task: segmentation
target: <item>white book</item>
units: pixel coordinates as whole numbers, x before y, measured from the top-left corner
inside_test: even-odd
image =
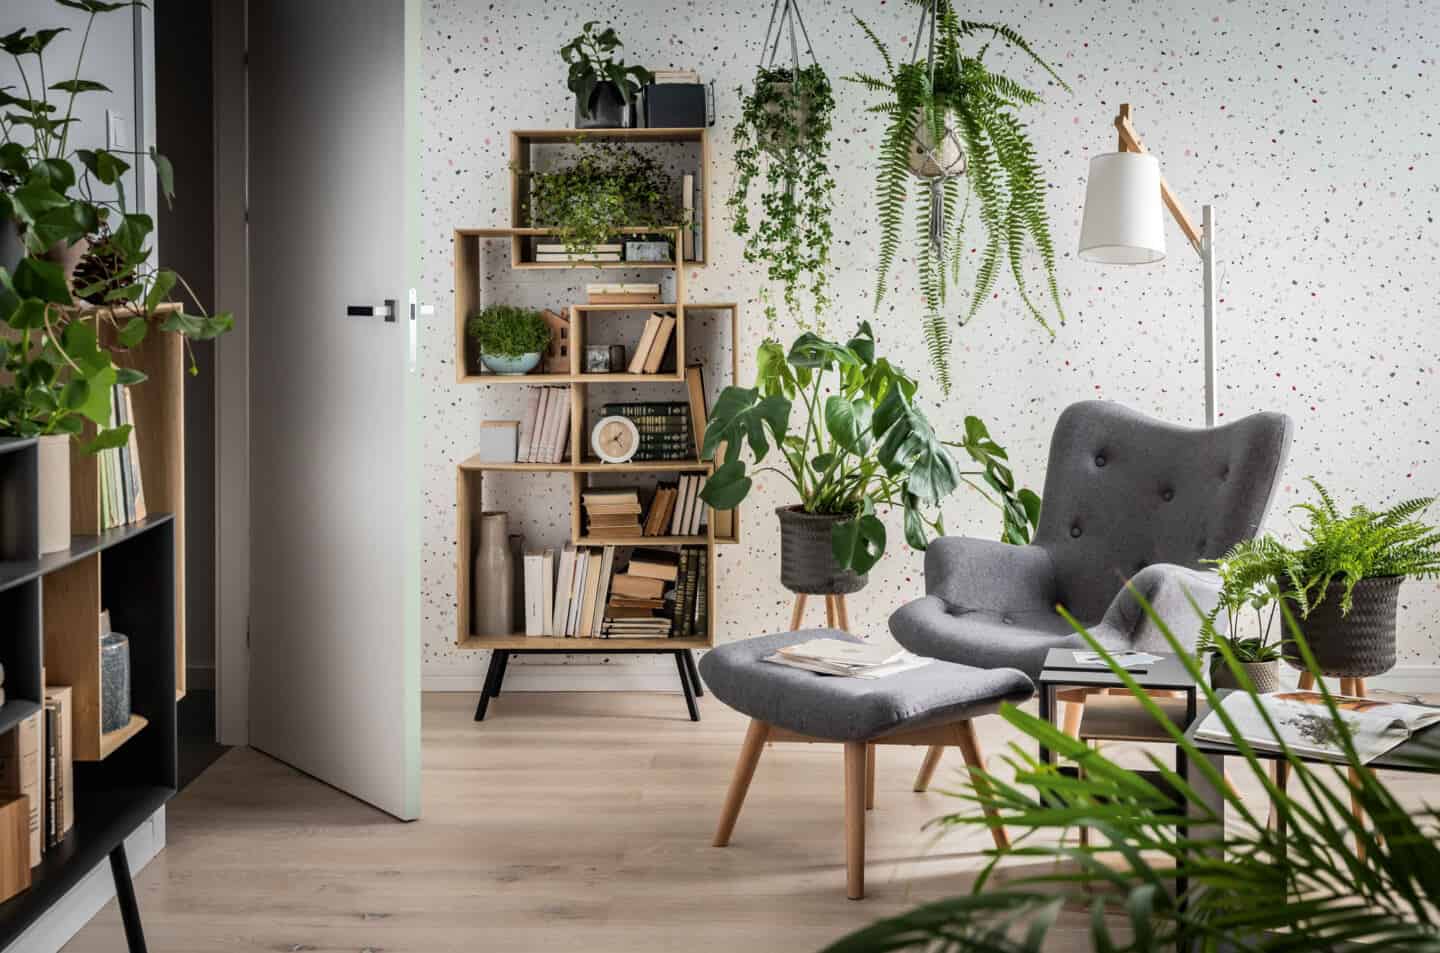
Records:
[[[546,387],[547,395],[544,406],[544,418],[541,427],[541,446],[535,462],[544,463],[552,462],[556,438],[555,430],[557,425],[556,412],[561,402],[561,394],[555,387]]]
[[[530,388],[526,410],[522,418],[518,438],[517,462],[531,462],[531,452],[543,388]]]
[[[543,634],[540,609],[541,587],[541,553],[535,550],[526,550],[523,555],[523,571],[525,622],[525,636],[537,636]]]
[[[583,549],[577,551],[572,582],[570,605],[566,623],[565,636],[573,636],[577,633],[580,611],[584,598],[585,579],[588,568],[588,562],[591,557],[589,551]]]
[[[706,479],[704,475],[696,475],[694,482],[694,499],[692,503],[689,529],[687,531],[689,535],[697,535],[701,532],[706,505],[698,496],[703,487]]]
[[[536,405],[536,417],[529,450],[525,457],[523,462],[531,463],[538,462],[542,459],[544,434],[544,426],[547,419],[547,412],[550,399],[551,387],[539,387],[535,389],[539,392]]]
[[[550,462],[559,463],[563,461],[569,446],[571,419],[571,409],[567,391],[559,388],[558,392],[561,397],[556,410],[558,420],[555,444]]]
[[[692,477],[688,474],[682,474],[678,479],[676,503],[668,532],[673,536],[683,535],[683,528],[686,524],[686,505],[689,493],[689,484]]]
[[[540,635],[549,635],[553,627],[552,622],[552,611],[554,600],[556,553],[553,548],[546,548],[543,552],[541,560],[540,612]]]
[[[601,560],[601,570],[599,578],[599,587],[596,594],[595,606],[591,626],[591,633],[597,635],[601,634],[603,628],[606,605],[609,596],[610,582],[612,576],[615,546],[605,546]]]
[[[130,458],[133,481],[132,491],[133,495],[132,508],[136,521],[146,518],[148,512],[145,504],[143,476],[138,448],[139,430],[134,425],[135,418],[130,388],[124,387],[123,391],[126,416],[133,426],[128,438],[128,450]]]
[[[693,226],[695,213],[695,176],[691,173],[687,173],[682,176],[682,204],[684,216],[684,227],[682,233],[682,254],[684,260],[693,260],[695,256],[695,235]]]
[[[557,577],[554,586],[554,595],[553,610],[547,634],[554,636],[564,636],[569,613],[569,608],[573,582],[573,576],[576,563],[576,551],[573,545],[566,544],[559,556]]]

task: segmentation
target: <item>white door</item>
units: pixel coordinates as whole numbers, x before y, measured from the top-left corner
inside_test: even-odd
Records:
[[[250,745],[404,820],[419,813],[419,390],[413,367],[417,319],[409,300],[416,260],[415,113],[419,21],[417,0],[248,0],[249,172],[250,672]],[[376,307],[375,315],[346,315],[351,306]],[[388,300],[393,309],[387,318],[377,311]]]

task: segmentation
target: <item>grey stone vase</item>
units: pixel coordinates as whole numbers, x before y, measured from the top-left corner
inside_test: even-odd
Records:
[[[847,518],[836,515],[806,513],[801,506],[776,508],[781,528],[781,582],[789,591],[809,595],[842,595],[860,591],[868,582],[868,576],[839,568],[833,554],[831,538],[832,527]]]
[[[1243,662],[1239,665],[1257,693],[1263,694],[1280,690],[1278,659],[1273,659],[1265,662]],[[1223,657],[1216,652],[1212,657],[1210,670],[1211,686],[1216,689],[1237,689],[1241,688]]]
[[[1354,588],[1352,609],[1348,615],[1341,616],[1342,582],[1332,582],[1319,605],[1314,607],[1308,617],[1296,620],[1320,669],[1320,674],[1331,677],[1363,678],[1381,675],[1394,667],[1396,660],[1396,617],[1399,591],[1404,577],[1393,576],[1361,579]],[[1296,668],[1304,668],[1297,645],[1287,639],[1283,647],[1285,660]]]
[[[102,636],[100,641],[101,659],[101,729],[104,734],[121,729],[128,725],[131,715],[131,681],[129,644],[127,636],[111,631]]]
[[[485,512],[479,516],[479,537],[473,561],[471,599],[473,610],[474,634],[507,635],[514,632],[515,603],[514,594],[514,561],[509,543],[508,516],[506,512]]]

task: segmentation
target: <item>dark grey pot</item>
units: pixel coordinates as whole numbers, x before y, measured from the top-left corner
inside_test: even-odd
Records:
[[[1278,659],[1265,662],[1241,663],[1241,667],[1257,692],[1262,694],[1276,691],[1280,689]],[[1217,653],[1212,656],[1210,672],[1212,689],[1240,689],[1241,687],[1222,656]]]
[[[1363,578],[1354,588],[1352,612],[1342,618],[1340,608],[1343,586],[1341,582],[1332,582],[1319,606],[1313,608],[1308,617],[1296,620],[1323,675],[1331,677],[1365,678],[1382,674],[1394,667],[1396,659],[1396,619],[1398,595],[1404,577]],[[1287,638],[1283,648],[1285,660],[1297,668],[1304,668],[1298,648]]]
[[[602,82],[595,85],[591,93],[588,113],[577,97],[575,108],[575,128],[580,129],[609,128],[623,128],[627,126],[626,106],[627,102],[620,88],[612,82]]]
[[[846,518],[842,516],[806,513],[800,506],[776,508],[781,528],[781,582],[789,591],[809,595],[842,595],[860,591],[868,582],[868,576],[839,568],[834,558],[831,537],[832,526]]]
[[[129,722],[131,715],[131,680],[129,646],[127,636],[111,632],[101,636],[101,731],[107,733],[124,728]]]

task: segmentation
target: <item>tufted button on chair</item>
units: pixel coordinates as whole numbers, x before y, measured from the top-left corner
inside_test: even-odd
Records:
[[[1156,420],[1112,402],[1090,401],[1073,404],[1061,414],[1052,438],[1039,527],[1030,546],[960,537],[933,540],[925,556],[926,595],[893,613],[889,625],[896,640],[916,654],[984,668],[1015,667],[1036,678],[1051,647],[1084,647],[1084,641],[1054,609],[1062,604],[1107,648],[1168,652],[1168,645],[1124,584],[1131,582],[1180,638],[1193,646],[1201,624],[1186,595],[1206,610],[1215,603],[1219,582],[1201,564],[1257,533],[1276,489],[1291,441],[1292,421],[1279,413],[1260,413],[1211,429],[1191,429]],[[1078,729],[1079,707],[1071,705],[1065,723]]]

